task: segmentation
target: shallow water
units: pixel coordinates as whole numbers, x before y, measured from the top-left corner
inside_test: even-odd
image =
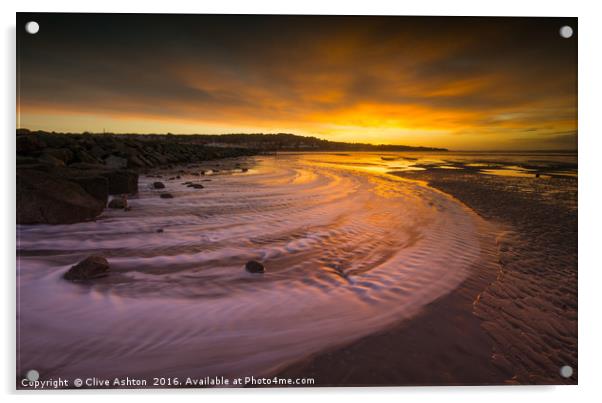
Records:
[[[320,351],[349,342],[416,315],[425,305],[455,289],[470,274],[469,269],[481,260],[495,258],[484,254],[480,247],[483,237],[492,237],[479,217],[454,199],[424,185],[386,174],[399,160],[383,161],[378,155],[290,154],[258,157],[243,162],[252,167],[248,172],[224,171],[210,176],[211,181],[201,182],[203,177],[185,176],[177,180],[163,180],[174,199],[162,199],[149,186],[157,178],[141,177],[139,197],[130,200],[131,212],[107,210],[97,221],[70,225],[18,226],[18,370],[21,374],[34,367],[43,377],[122,376],[261,376]],[[61,277],[69,267],[94,252],[107,256],[113,271],[110,277],[87,284],[70,283]],[[246,273],[243,264],[252,258],[264,262],[268,271],[262,275]],[[206,189],[194,190],[182,184],[189,180],[202,183]]]

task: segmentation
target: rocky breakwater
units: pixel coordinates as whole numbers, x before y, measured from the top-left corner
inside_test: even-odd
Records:
[[[234,148],[218,148],[172,140],[165,136],[141,136],[86,134],[63,134],[18,130],[16,142],[17,182],[17,224],[68,224],[95,219],[106,207],[110,195],[137,194],[139,173],[157,167],[253,154],[253,150]]]

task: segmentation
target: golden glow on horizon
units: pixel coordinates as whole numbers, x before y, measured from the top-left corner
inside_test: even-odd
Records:
[[[234,118],[213,119],[209,117],[201,120],[163,116],[150,116],[120,113],[95,113],[85,110],[78,112],[56,109],[32,108],[26,107],[18,117],[18,126],[36,130],[52,130],[62,132],[103,131],[119,133],[161,133],[204,134],[249,133],[263,132],[267,133],[288,132],[300,135],[314,136],[334,141],[361,142],[376,144],[395,144],[419,146],[442,147],[453,149],[485,149],[538,148],[537,139],[560,132],[576,131],[576,119],[557,119],[550,122],[535,109],[529,113],[497,112],[489,116],[492,122],[483,122],[483,113],[468,110],[462,111],[436,109],[413,105],[377,104],[360,104],[352,107],[326,112],[318,111],[309,113],[298,120],[265,119],[260,116],[251,118],[234,113]],[[525,138],[516,148],[504,139],[510,136]],[[332,92],[314,96],[329,100],[336,96]],[[532,129],[539,123],[546,123],[536,131]]]

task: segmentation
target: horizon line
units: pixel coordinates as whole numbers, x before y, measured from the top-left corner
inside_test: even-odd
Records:
[[[335,141],[313,135],[301,135],[288,132],[242,132],[220,133],[198,133],[148,132],[144,133],[138,132],[118,132],[108,131],[98,132],[85,130],[80,132],[49,131],[40,129],[32,130],[25,127],[18,127],[15,131],[25,130],[31,133],[40,132],[52,134],[78,135],[129,135],[152,136],[216,136],[239,135],[279,135],[283,134],[306,138],[313,138],[331,143],[352,144],[358,144],[374,146],[392,146],[434,149],[438,149],[456,152],[507,152],[511,153],[522,152],[527,152],[578,153],[578,148],[572,149],[454,149],[443,146],[416,146],[405,144],[359,142]],[[409,152],[421,152],[419,151],[406,151]]]

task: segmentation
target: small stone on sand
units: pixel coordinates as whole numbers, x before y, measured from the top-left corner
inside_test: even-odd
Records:
[[[253,260],[246,262],[245,268],[248,272],[253,273],[264,273],[265,271],[264,265],[254,260]]]

